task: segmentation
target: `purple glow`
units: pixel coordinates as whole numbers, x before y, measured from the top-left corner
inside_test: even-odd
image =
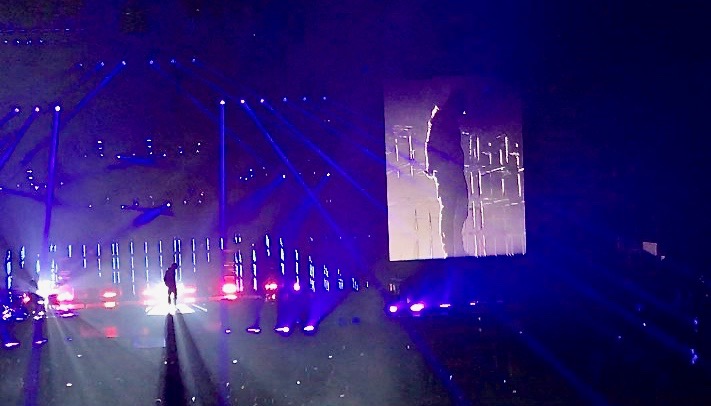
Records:
[[[410,306],[410,310],[414,312],[418,312],[424,309],[425,305],[422,303],[416,303]]]
[[[389,305],[389,311],[390,313],[394,313],[397,312],[398,308],[399,307],[395,305],[391,305],[390,307]]]

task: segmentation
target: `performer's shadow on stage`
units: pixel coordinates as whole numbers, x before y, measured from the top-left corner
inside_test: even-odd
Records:
[[[166,342],[165,351],[165,366],[162,378],[161,402],[156,401],[156,404],[170,406],[187,405],[187,400],[185,386],[180,366],[176,338],[174,317],[171,313],[166,316],[165,333],[165,338]]]

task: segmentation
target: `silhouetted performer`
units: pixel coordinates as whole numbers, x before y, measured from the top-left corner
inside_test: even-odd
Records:
[[[461,144],[461,132],[459,126],[459,120],[464,110],[466,99],[465,93],[460,90],[454,90],[443,104],[434,108],[430,122],[426,143],[426,173],[435,179],[437,186],[437,192],[441,207],[440,220],[440,230],[446,257],[463,256],[467,255],[463,246],[462,231],[468,212],[468,189],[464,172],[464,154]]]
[[[177,264],[173,263],[166,271],[164,277],[164,281],[168,289],[168,303],[171,304],[171,293],[172,295],[172,303],[177,305],[177,291],[176,276]]]

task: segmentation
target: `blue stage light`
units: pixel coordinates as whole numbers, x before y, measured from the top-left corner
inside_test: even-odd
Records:
[[[220,100],[220,105],[225,105],[225,100]]]
[[[149,64],[152,65],[154,64],[154,60],[150,59],[152,60],[149,60]]]
[[[34,110],[35,112],[39,112],[40,111],[40,107],[39,106],[35,106]]]
[[[287,98],[285,97],[281,100],[283,100],[283,102],[287,102]]]
[[[15,113],[19,113],[20,112],[20,108],[19,107],[15,107],[14,110]]]
[[[124,60],[121,61],[122,65],[126,66],[124,65],[126,65],[126,61]]]
[[[304,331],[307,332],[313,332],[315,329],[316,328],[312,325],[308,325],[304,327]]]
[[[260,99],[260,103],[264,103],[265,100],[262,98]]]
[[[240,101],[241,104],[244,104],[245,102],[244,98],[243,100],[242,98]]]
[[[390,313],[396,313],[398,310],[398,306],[394,305],[390,305],[388,309]]]
[[[56,112],[58,112],[62,109],[61,108],[58,104],[57,106],[54,107],[56,108],[54,108]]]

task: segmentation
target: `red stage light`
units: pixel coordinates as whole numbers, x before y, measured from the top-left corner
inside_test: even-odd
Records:
[[[118,295],[117,292],[113,291],[105,291],[102,293],[102,297],[107,299],[114,298]]]
[[[237,291],[237,285],[233,283],[224,283],[222,287],[222,292],[227,295],[234,295]]]

